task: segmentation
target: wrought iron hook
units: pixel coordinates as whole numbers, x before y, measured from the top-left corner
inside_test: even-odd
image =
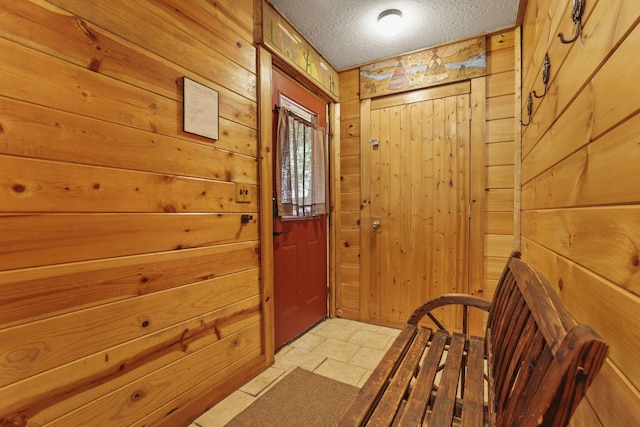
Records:
[[[532,93],[530,92],[527,99],[526,107],[528,118],[528,122],[524,123],[521,118],[520,122],[522,126],[528,126],[531,122],[531,118],[533,103]]]
[[[533,94],[538,99],[543,97],[546,95],[549,78],[550,64],[550,60],[547,52],[545,56],[543,64],[542,79],[544,86],[544,93],[540,95],[539,96],[534,89]]]
[[[565,39],[564,34],[559,32],[558,36],[563,44],[567,44],[571,43],[575,41],[579,38],[581,31],[582,23],[581,21],[584,9],[584,0],[574,0],[571,16],[572,21],[575,27],[575,33],[573,37],[569,40]]]

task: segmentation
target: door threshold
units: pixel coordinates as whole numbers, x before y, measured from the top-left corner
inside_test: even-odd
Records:
[[[275,354],[276,354],[282,349],[291,343],[302,337],[304,335],[311,330],[328,319],[330,319],[328,315],[314,323],[295,336],[290,340],[285,343],[280,347],[275,350]]]

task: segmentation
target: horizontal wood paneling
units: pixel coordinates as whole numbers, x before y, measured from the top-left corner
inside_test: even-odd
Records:
[[[244,272],[212,279],[205,282],[170,289],[136,298],[104,305],[92,310],[82,310],[66,315],[39,321],[40,330],[36,333],[30,324],[23,325],[1,331],[0,336],[5,344],[0,355],[0,359],[5,368],[0,375],[0,385],[3,386],[106,349],[116,345],[163,329],[184,321],[218,309],[232,303],[258,294],[258,273],[255,269]],[[29,359],[15,359],[14,354],[33,354]],[[91,336],[85,336],[88,329],[92,331]]]
[[[177,85],[176,75],[186,75],[193,79],[202,80],[199,76],[190,74],[188,70],[165,60],[161,57],[141,57],[137,67],[131,67],[128,62],[136,53],[135,47],[114,35],[97,27],[91,27],[84,23],[84,29],[90,32],[91,36],[82,31],[78,31],[78,22],[75,17],[62,10],[49,5],[45,7],[31,2],[20,2],[10,8],[5,4],[0,7],[6,19],[0,34],[9,39],[49,54],[53,53],[76,65],[131,84],[141,86],[166,97],[178,100],[181,94]],[[216,84],[213,79],[205,82],[215,89],[221,91],[221,115],[230,120],[249,126],[255,126],[256,114],[255,102],[242,96],[222,85]],[[215,38],[224,35],[230,39],[215,43],[213,37],[209,40],[217,49],[226,50],[228,58],[237,55],[236,59],[247,69],[255,73],[255,49],[251,43],[241,43],[234,39],[239,38],[222,23],[209,15],[217,24],[208,27],[217,32]],[[191,2],[190,7],[197,7]]]
[[[508,47],[495,50],[488,50],[487,55],[487,74],[489,75],[502,73],[515,70],[515,59],[513,46],[508,46]]]
[[[232,90],[252,100],[256,100],[256,81],[255,70],[242,68],[236,59],[230,60],[209,45],[210,41],[203,39],[201,35],[192,36],[180,22],[180,12],[173,8],[171,16],[163,16],[157,5],[149,2],[138,4],[123,0],[115,0],[106,4],[98,2],[79,2],[72,0],[50,0],[49,2],[89,22],[89,26],[84,25],[90,33],[91,23],[119,36],[128,41],[170,61],[180,65],[205,78]],[[211,4],[206,7],[211,11]],[[114,9],[119,13],[113,14]],[[231,43],[237,46],[236,41]]]
[[[0,272],[0,303],[4,308],[0,314],[0,322],[4,325],[11,326],[69,312],[75,309],[82,309],[165,290],[187,283],[192,283],[240,271],[258,268],[259,264],[258,244],[252,242],[125,257],[57,265],[46,269],[40,268],[23,269]]]
[[[640,216],[640,206],[626,206],[624,207],[607,207],[576,209],[526,211],[522,213],[523,225],[522,232],[530,239],[568,258],[615,283],[630,292],[640,296],[640,254],[637,243],[640,239],[640,224],[637,220]],[[603,242],[607,243],[607,251],[600,250]]]
[[[513,214],[514,199],[514,195],[513,188],[500,189],[494,188],[487,192],[486,203],[486,207],[487,211],[494,213],[501,212],[508,212]]]
[[[621,289],[613,283],[574,262],[570,259],[531,240],[525,239],[523,249],[528,257],[535,261],[550,282],[556,289],[564,303],[578,321],[593,325],[601,336],[611,345],[609,357],[624,372],[626,377],[637,389],[640,382],[640,355],[635,350],[640,344],[640,336],[634,333],[626,334],[622,331],[633,331],[637,320],[637,297]]]
[[[236,126],[227,129],[221,120],[221,132],[226,139],[215,141],[199,138],[198,143],[139,130],[126,126],[113,126],[113,124],[9,99],[0,98],[0,112],[2,116],[2,124],[6,138],[2,140],[3,153],[27,157],[122,168],[155,172],[230,180],[234,178],[247,181],[245,175],[258,166],[246,164],[247,171],[237,171],[233,166],[239,158],[235,153],[255,157],[257,138],[255,129]],[[82,142],[82,151],[73,145],[79,138]],[[108,144],[113,150],[104,150],[104,144]],[[215,143],[216,147],[226,150],[211,150]]]
[[[341,156],[358,156],[360,152],[360,141],[359,137],[347,137],[345,138],[341,138],[340,145],[341,143]]]
[[[509,254],[513,249],[513,235],[491,234],[487,234],[485,237],[485,257],[505,257],[505,254]]]
[[[485,232],[488,234],[492,234],[513,235],[514,231],[513,211],[498,212],[492,211],[487,217],[485,224]]]
[[[513,94],[515,89],[515,71],[507,71],[505,72],[492,74],[487,76],[487,96],[488,98],[501,96],[506,95]]]
[[[340,167],[341,174],[339,188],[334,190],[340,193],[341,207],[341,217],[340,228],[336,235],[336,243],[341,255],[341,262],[338,270],[336,291],[336,305],[338,316],[346,318],[360,320],[360,219],[361,211],[360,176],[360,128],[361,124],[359,90],[359,69],[354,69],[339,73],[341,114]]]
[[[556,208],[574,206],[594,206],[621,203],[640,203],[640,193],[634,190],[640,179],[640,152],[637,148],[640,143],[640,114],[636,116],[581,149],[559,164],[555,165],[523,186],[523,209],[532,209]],[[555,188],[552,192],[544,191],[548,188]]]
[[[235,202],[235,187],[234,183],[118,169],[102,168],[98,169],[92,166],[83,166],[65,163],[1,156],[0,159],[8,176],[5,182],[0,181],[1,186],[6,191],[0,191],[0,204],[4,204],[9,212],[239,212],[258,212],[258,193],[256,185],[248,185],[250,202],[240,205]],[[255,172],[255,159],[243,157],[237,162],[238,172],[243,166],[249,166],[243,171],[249,181],[258,181]],[[63,205],[58,202],[62,198],[68,198],[68,202]]]
[[[513,93],[510,94],[493,97],[487,100],[486,117],[487,120],[493,120],[507,118],[513,118],[515,114],[515,106],[514,102]]]
[[[103,258],[173,250],[177,250],[243,241],[256,241],[258,237],[258,227],[255,219],[248,224],[241,224],[240,214],[186,214],[60,214],[0,215],[0,247],[9,249],[0,249],[0,269],[22,268]]]
[[[488,54],[489,74],[487,78],[486,121],[486,141],[485,224],[484,257],[485,272],[484,279],[487,286],[484,290],[484,297],[491,299],[495,288],[498,264],[509,256],[514,247],[514,234],[515,224],[514,211],[515,195],[514,191],[515,157],[515,135],[516,45],[515,30],[506,32],[488,37]]]
[[[486,158],[486,162],[487,166],[491,166],[514,165],[514,141],[505,142],[488,144],[487,143]]]
[[[236,384],[265,366],[258,224],[260,193],[257,160],[256,48],[253,43],[253,4],[252,0],[180,2],[176,0],[95,2],[70,0],[27,0],[1,3],[0,65],[0,210],[0,342],[5,343],[0,350],[0,422],[19,425],[106,425],[161,424],[168,414],[181,414],[183,421],[198,416],[184,408],[209,407],[231,390],[226,384]],[[183,79],[185,75],[219,92],[219,140],[183,132]],[[248,183],[250,203],[235,203],[235,183]],[[243,212],[255,217],[247,224],[240,223]]]
[[[514,165],[501,165],[499,166],[487,166],[487,179],[488,187],[492,189],[500,189],[513,188],[514,182],[513,183],[514,169]]]
[[[341,157],[340,161],[341,167],[341,171],[342,175],[359,174],[360,170],[360,155],[352,155],[348,156]]]
[[[220,345],[212,345],[181,360],[163,368],[122,388],[108,394],[56,420],[51,426],[79,425],[92,417],[99,417],[114,423],[132,423],[147,411],[154,411],[160,406],[157,402],[174,401],[176,405],[184,404],[189,399],[183,395],[189,393],[195,386],[202,386],[202,377],[191,374],[195,370],[201,373],[206,383],[213,384],[220,381],[233,371],[224,369],[245,358],[257,357],[260,352],[260,325],[256,323],[237,334],[221,340]],[[122,401],[128,402],[127,406],[117,404]],[[162,411],[157,417],[169,413]],[[168,384],[177,384],[169,388]]]
[[[622,0],[585,2],[581,39],[569,45],[561,44],[556,34],[561,31],[567,35],[573,31],[570,16],[571,3],[559,0],[539,0],[528,5],[523,32],[523,100],[531,89],[541,90],[542,58],[548,53],[551,65],[548,92],[544,98],[535,100],[530,125],[522,129],[522,228],[523,256],[537,267],[555,287],[564,303],[576,319],[591,326],[610,346],[609,358],[571,422],[574,426],[611,425],[633,425],[640,416],[640,373],[637,360],[640,353],[640,340],[637,332],[637,313],[640,308],[640,230],[637,225],[639,199],[637,194],[640,129],[638,100],[640,87],[635,77],[640,69],[640,61],[635,51],[640,41],[640,3]]]
[[[569,60],[565,60],[564,64],[560,69],[558,64],[550,79],[549,90],[554,96],[542,99],[539,104],[539,112],[535,109],[531,127],[527,127],[523,135],[523,153],[527,154],[539,140],[541,135],[547,134],[547,138],[559,138],[586,143],[590,137],[594,138],[637,109],[635,100],[638,88],[633,85],[625,85],[623,90],[616,82],[633,80],[637,60],[632,52],[638,41],[637,30],[624,39],[625,34],[637,24],[636,19],[640,11],[640,3],[621,0],[613,2],[602,2],[589,6],[587,10],[593,7],[598,8],[584,25],[583,36],[589,38],[589,44],[578,43],[571,51]],[[560,61],[570,52],[558,42],[552,46],[558,53],[549,52],[553,62]],[[565,146],[565,144],[556,144],[568,154],[581,146]],[[580,97],[569,106],[570,110],[561,115],[576,94]],[[549,127],[557,120],[561,120],[563,125],[557,124],[551,133]],[[557,134],[564,129],[571,133]],[[591,81],[588,86],[584,86],[587,80]],[[534,107],[538,108],[537,101]]]

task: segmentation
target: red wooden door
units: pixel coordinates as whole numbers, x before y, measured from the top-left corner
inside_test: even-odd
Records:
[[[274,286],[275,348],[279,348],[320,320],[327,316],[327,222],[326,215],[305,218],[274,218]],[[326,128],[326,104],[275,69],[273,75],[273,105],[280,104],[282,95],[317,115],[317,124]],[[274,124],[274,153],[277,153],[276,128]],[[278,116],[274,114],[274,123]]]

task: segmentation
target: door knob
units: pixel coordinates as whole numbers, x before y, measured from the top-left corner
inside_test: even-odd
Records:
[[[378,231],[380,229],[381,225],[381,224],[380,220],[374,220],[372,223],[372,228],[374,231]]]

